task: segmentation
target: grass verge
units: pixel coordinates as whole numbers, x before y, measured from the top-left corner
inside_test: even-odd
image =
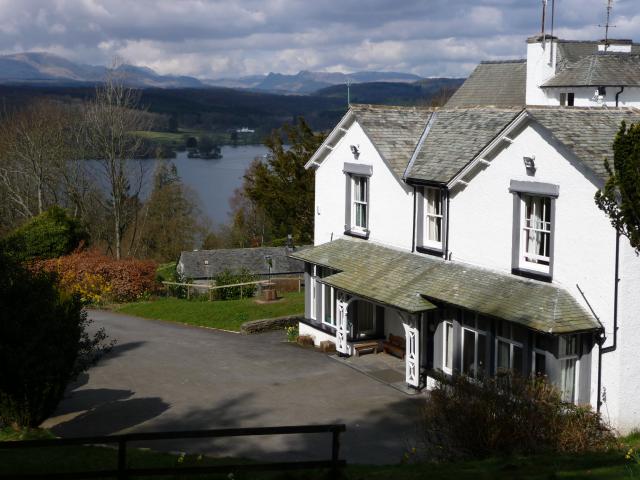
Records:
[[[242,324],[247,321],[300,314],[304,313],[304,292],[294,292],[292,293],[285,293],[280,301],[272,303],[258,303],[252,298],[239,300],[211,301],[190,300],[171,298],[163,298],[150,301],[125,304],[115,307],[115,310],[121,313],[152,319],[164,320],[192,325],[235,331],[239,331]]]
[[[578,479],[585,478],[603,480],[626,478],[634,478],[640,474],[640,466],[632,464],[623,457],[628,448],[640,446],[640,434],[623,438],[621,450],[603,454],[563,455],[546,455],[493,459],[480,461],[434,464],[421,463],[387,466],[349,465],[345,471],[344,480],[386,479],[403,480],[415,480],[427,478],[431,480],[460,479],[509,479],[540,480],[565,478]],[[0,474],[5,475],[32,473],[87,471],[112,469],[116,467],[117,455],[116,449],[96,446],[66,447],[0,451]],[[212,465],[223,465],[248,461],[229,458],[214,458],[198,455],[179,455],[132,448],[128,450],[128,465],[132,468],[172,467]],[[225,478],[266,480],[270,479],[311,480],[327,479],[327,472],[317,471],[283,472],[235,472],[231,478],[228,473],[217,475],[197,476],[209,479]],[[7,429],[0,431],[0,440],[15,440],[17,435],[23,439],[50,438],[51,434],[45,431],[31,431],[23,436]],[[162,478],[191,478],[181,476],[173,477],[168,476]]]

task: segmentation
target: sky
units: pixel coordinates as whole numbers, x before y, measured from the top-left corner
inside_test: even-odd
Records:
[[[540,31],[542,0],[191,0],[0,0],[0,53],[7,54],[28,51],[42,51],[57,54],[82,63],[107,66],[116,58],[136,65],[149,67],[162,74],[176,74],[207,78],[235,77],[275,72],[292,74],[302,70],[351,72],[365,70],[410,72],[427,77],[442,76],[451,77],[466,76],[480,60],[523,58],[526,38]],[[556,0],[555,32],[560,38],[593,40],[602,38],[606,14],[606,0]],[[611,38],[631,38],[640,42],[640,0],[614,0]]]

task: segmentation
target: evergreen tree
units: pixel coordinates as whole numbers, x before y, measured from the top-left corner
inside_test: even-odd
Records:
[[[267,161],[256,164],[245,174],[244,195],[255,204],[257,210],[264,212],[274,237],[272,242],[281,243],[291,233],[297,243],[311,243],[313,239],[314,213],[314,172],[303,167],[323,142],[325,135],[314,133],[303,118],[299,118],[295,125],[285,125],[280,129],[273,131],[264,143],[269,150]]]
[[[613,167],[605,158],[605,167],[609,176],[603,190],[597,192],[595,197],[596,205],[610,217],[612,224],[620,234],[628,237],[632,246],[640,253],[640,124],[632,124],[629,128],[623,121],[621,127],[614,141],[613,148],[614,152],[613,161]]]

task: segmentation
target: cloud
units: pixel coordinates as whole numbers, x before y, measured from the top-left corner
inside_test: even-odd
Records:
[[[165,74],[179,74],[210,78],[266,73],[270,71],[293,73],[301,69],[328,71],[352,71],[369,69],[408,71],[426,76],[464,76],[481,59],[521,58],[525,52],[525,39],[540,30],[540,0],[325,0],[312,2],[300,0],[46,0],[0,0],[0,52],[34,50],[61,53],[73,60],[93,64],[109,64],[114,55],[136,65],[147,66]],[[556,0],[555,32],[565,38],[597,39],[603,36],[601,25],[605,19],[605,0]],[[640,39],[640,14],[637,10],[637,0],[618,0],[613,10],[614,36]]]

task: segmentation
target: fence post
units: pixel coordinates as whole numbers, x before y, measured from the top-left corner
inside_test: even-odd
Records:
[[[187,298],[189,301],[190,297],[190,286],[187,285]]]
[[[209,290],[209,301],[212,301],[213,299],[213,290],[210,285]]]
[[[127,480],[126,465],[126,440],[122,439],[118,441],[118,480]]]
[[[332,431],[332,454],[331,461],[332,465],[331,470],[332,474],[332,478],[337,478],[339,473],[339,457],[340,441],[339,437],[340,433],[339,429],[335,428]]]
[[[242,299],[243,295],[243,287],[244,286],[240,285],[240,299]]]
[[[299,275],[298,280],[298,292],[301,292],[301,279]]]

